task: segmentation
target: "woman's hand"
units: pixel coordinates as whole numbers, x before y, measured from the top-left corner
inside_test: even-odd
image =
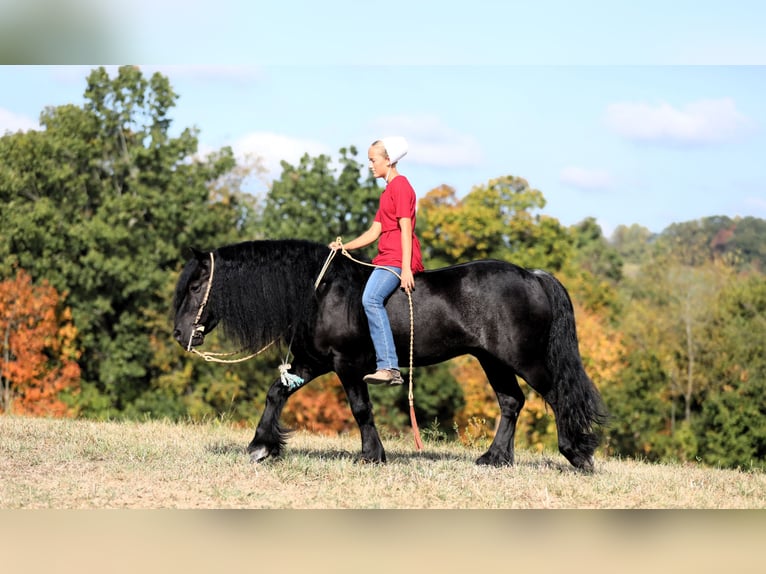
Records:
[[[414,277],[411,269],[406,268],[401,271],[401,288],[408,294],[414,290]]]

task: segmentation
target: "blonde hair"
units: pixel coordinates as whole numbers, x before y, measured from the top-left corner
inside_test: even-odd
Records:
[[[382,140],[375,140],[371,145],[370,147],[377,148],[381,148],[383,152],[383,154],[386,159],[390,159],[390,157],[388,153]]]

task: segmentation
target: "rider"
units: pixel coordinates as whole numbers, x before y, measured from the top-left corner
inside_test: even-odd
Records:
[[[364,381],[373,384],[401,385],[403,381],[399,368],[399,364],[389,320],[384,305],[387,298],[399,287],[409,294],[414,288],[414,274],[424,270],[419,241],[415,234],[416,210],[416,193],[406,177],[400,174],[397,169],[398,162],[408,151],[407,141],[401,137],[387,137],[373,142],[368,151],[369,167],[374,177],[385,179],[386,185],[380,197],[378,210],[370,228],[359,236],[343,245],[335,241],[328,246],[335,251],[342,247],[349,251],[367,246],[379,239],[378,253],[372,262],[380,268],[374,269],[365,287],[362,300],[376,354],[376,372],[365,376]],[[400,278],[380,266],[396,272]]]

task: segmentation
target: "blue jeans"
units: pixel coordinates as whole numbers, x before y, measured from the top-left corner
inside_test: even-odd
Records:
[[[367,316],[371,335],[376,354],[376,363],[377,369],[399,369],[399,364],[389,320],[384,304],[386,300],[401,284],[400,278],[385,269],[375,268],[366,284],[362,299],[363,307]],[[397,273],[401,273],[401,269],[397,267],[387,267]]]

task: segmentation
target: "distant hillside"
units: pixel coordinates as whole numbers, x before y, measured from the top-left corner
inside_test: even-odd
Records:
[[[627,263],[638,263],[656,244],[665,245],[674,248],[684,247],[686,252],[696,254],[696,256],[729,255],[736,258],[737,266],[743,268],[753,268],[761,271],[766,270],[766,220],[754,217],[732,218],[725,216],[713,216],[695,220],[671,224],[658,235],[639,225],[619,226],[612,235],[610,242]]]

